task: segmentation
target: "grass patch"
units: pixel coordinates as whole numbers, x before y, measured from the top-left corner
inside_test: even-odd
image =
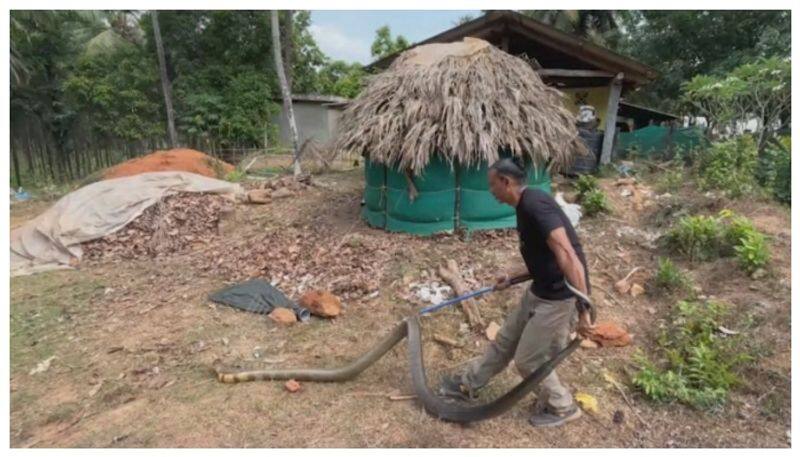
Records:
[[[85,311],[92,298],[103,294],[104,286],[97,280],[77,271],[56,271],[11,279],[10,342],[11,367],[13,371],[28,370],[40,361],[54,354],[56,349],[63,348],[69,322],[76,316]],[[63,359],[69,354],[59,354],[59,359]]]
[[[720,326],[726,323],[731,314],[727,306],[721,303],[707,302],[680,301],[674,306],[667,326],[663,328],[658,340],[658,351],[655,355],[655,362],[641,352],[635,357],[640,369],[633,376],[632,382],[650,400],[661,403],[679,402],[703,410],[718,408],[725,403],[731,390],[740,384],[739,371],[747,361],[752,360],[752,356],[742,348],[740,335],[728,335],[720,331]]]
[[[655,181],[654,188],[658,193],[676,193],[682,186],[685,181],[685,171],[682,167],[680,168],[674,167],[662,172]]]
[[[681,270],[668,258],[658,258],[659,267],[653,279],[653,282],[656,288],[673,292],[678,291],[687,291],[691,290],[692,282],[688,275]]]
[[[69,402],[67,403],[59,404],[49,413],[45,419],[44,423],[48,424],[56,422],[64,422],[73,417],[80,407],[80,405],[76,402]]]

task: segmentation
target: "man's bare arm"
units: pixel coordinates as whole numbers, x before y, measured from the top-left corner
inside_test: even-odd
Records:
[[[567,235],[566,231],[562,226],[550,232],[547,240],[547,244],[555,256],[557,264],[568,281],[577,289],[587,295],[588,295],[587,285],[585,279],[585,271],[582,263],[576,253]]]

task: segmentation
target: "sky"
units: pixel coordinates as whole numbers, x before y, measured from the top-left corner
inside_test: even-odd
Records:
[[[311,15],[311,24],[309,29],[321,50],[332,59],[367,64],[373,61],[370,50],[377,29],[385,25],[389,26],[393,37],[401,34],[411,43],[418,42],[453,27],[460,17],[468,14],[477,17],[481,15],[480,11],[457,10],[441,11],[354,11],[312,10]]]

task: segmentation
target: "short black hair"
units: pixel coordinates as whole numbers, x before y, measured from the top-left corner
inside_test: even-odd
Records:
[[[514,156],[516,157],[504,158],[500,159],[492,164],[489,169],[493,170],[499,174],[510,178],[521,184],[527,181],[527,174],[524,163],[521,158]]]

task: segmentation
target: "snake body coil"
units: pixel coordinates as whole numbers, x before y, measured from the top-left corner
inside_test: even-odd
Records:
[[[424,367],[419,317],[413,316],[402,321],[382,340],[373,348],[351,363],[343,367],[330,369],[278,369],[230,371],[216,370],[219,381],[226,383],[231,383],[261,380],[283,380],[294,379],[300,381],[325,382],[339,382],[351,380],[378,360],[404,338],[408,336],[408,347],[413,387],[418,399],[428,413],[442,420],[463,423],[484,420],[502,414],[531,391],[561,362],[579,346],[581,340],[575,339],[566,347],[528,376],[508,393],[488,403],[472,405],[444,400],[432,392],[428,386]]]

